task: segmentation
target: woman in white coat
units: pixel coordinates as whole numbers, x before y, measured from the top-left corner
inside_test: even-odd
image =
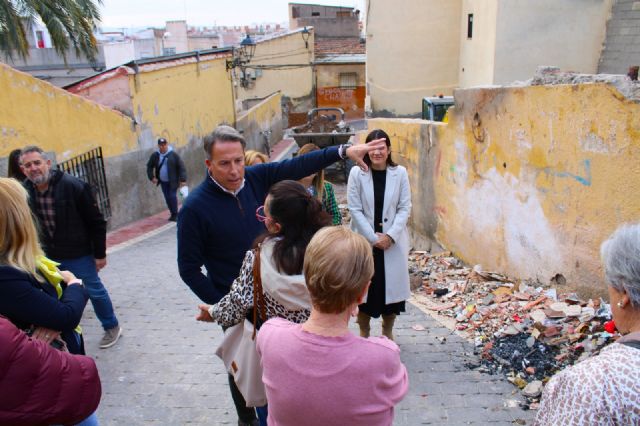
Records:
[[[351,216],[351,228],[365,237],[373,246],[374,274],[365,302],[360,305],[357,319],[362,337],[368,337],[370,333],[370,319],[382,316],[382,334],[393,340],[392,331],[396,316],[405,310],[405,302],[410,296],[408,265],[409,242],[407,224],[411,208],[411,196],[407,172],[405,168],[394,163],[390,157],[390,138],[383,130],[374,130],[366,137],[366,143],[380,139],[386,139],[386,146],[370,152],[363,160],[369,165],[369,171],[365,172],[356,167],[352,168],[348,181],[348,205]]]

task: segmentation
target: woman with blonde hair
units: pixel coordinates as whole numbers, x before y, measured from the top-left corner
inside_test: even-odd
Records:
[[[73,354],[84,354],[84,343],[78,327],[89,296],[81,281],[68,271],[59,271],[56,263],[46,258],[40,245],[36,226],[28,202],[28,192],[16,179],[0,178],[0,314],[8,318],[12,323],[32,336],[62,350],[67,350]],[[82,422],[81,425],[97,425],[98,421],[94,413]],[[80,396],[77,403],[84,403]]]
[[[308,317],[311,307],[309,295],[302,271],[306,248],[313,235],[320,229],[330,224],[329,214],[323,212],[319,201],[310,195],[300,183],[290,180],[284,180],[273,185],[269,190],[264,206],[260,206],[256,212],[256,218],[265,224],[267,233],[258,238],[258,244],[256,248],[247,252],[238,277],[233,283],[229,292],[215,305],[199,304],[200,313],[195,318],[201,321],[216,322],[224,327],[230,327],[243,321],[248,314],[257,329],[261,326],[260,318],[256,314],[255,323],[251,313],[254,307],[263,309],[264,320],[275,317],[282,317],[297,323],[305,321]],[[261,408],[257,411],[263,425],[266,415],[265,410]],[[258,374],[255,381],[260,382],[259,372],[251,371]],[[244,395],[246,401],[250,400],[250,395]],[[259,283],[255,279],[255,273],[259,276]],[[265,389],[261,389],[262,399]]]
[[[69,351],[78,354],[84,354],[82,338],[73,330],[78,326],[89,295],[81,282],[70,271],[58,271],[54,263],[45,258],[39,243],[37,230],[27,200],[28,195],[23,186],[16,180],[7,178],[0,178],[0,314],[5,316],[21,329],[33,331],[33,337],[52,343],[60,339],[65,342]]]
[[[304,178],[300,179],[299,182],[314,196],[320,201],[322,202],[323,210],[330,214],[332,217],[332,225],[342,225],[342,219],[335,196],[333,185],[329,182],[325,181],[324,176],[324,170],[320,170],[320,171]],[[318,146],[312,143],[307,143],[300,148],[297,155],[304,155],[308,153],[320,150]]]
[[[406,395],[408,388],[407,370],[400,360],[400,350],[395,343],[385,338],[376,337],[367,339],[353,335],[348,328],[349,319],[357,314],[358,306],[366,295],[374,270],[370,244],[365,238],[343,227],[327,227],[317,232],[308,245],[304,260],[304,275],[311,298],[312,309],[308,320],[302,324],[295,324],[280,318],[268,320],[258,333],[257,348],[262,360],[264,382],[269,403],[269,423],[282,426],[305,425],[309,426],[322,425],[389,425],[393,423],[394,407]]]
[[[266,154],[253,150],[246,150],[244,154],[245,160],[245,166],[250,166],[267,163],[269,162],[269,158]]]

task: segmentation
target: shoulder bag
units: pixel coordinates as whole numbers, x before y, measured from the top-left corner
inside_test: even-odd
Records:
[[[255,342],[257,329],[266,319],[266,311],[260,273],[260,246],[256,250],[253,266],[253,304],[252,315],[253,323],[247,318],[235,325],[225,330],[223,339],[215,354],[222,359],[228,371],[234,378],[235,383],[245,399],[247,407],[260,407],[267,404],[266,393],[262,378],[262,369],[260,357],[257,352]]]

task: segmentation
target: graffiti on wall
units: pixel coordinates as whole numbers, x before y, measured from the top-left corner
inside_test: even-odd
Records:
[[[353,89],[346,89],[338,87],[319,87],[317,90],[317,103],[318,107],[338,107],[344,110],[348,118],[364,118],[364,112],[365,87],[360,86]]]

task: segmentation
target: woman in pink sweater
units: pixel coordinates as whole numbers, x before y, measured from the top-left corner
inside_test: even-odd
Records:
[[[370,245],[365,238],[343,227],[327,227],[318,232],[307,246],[304,262],[304,273],[312,303],[311,315],[304,324],[295,324],[282,319],[271,319],[265,323],[258,334],[257,347],[262,357],[263,375],[269,406],[268,424],[273,426],[302,425],[368,425],[391,425],[393,421],[394,407],[405,395],[408,389],[407,368],[401,363],[399,347],[385,337],[362,338],[349,333],[348,326],[349,318],[357,315],[357,309],[367,292],[373,270],[373,262]]]

